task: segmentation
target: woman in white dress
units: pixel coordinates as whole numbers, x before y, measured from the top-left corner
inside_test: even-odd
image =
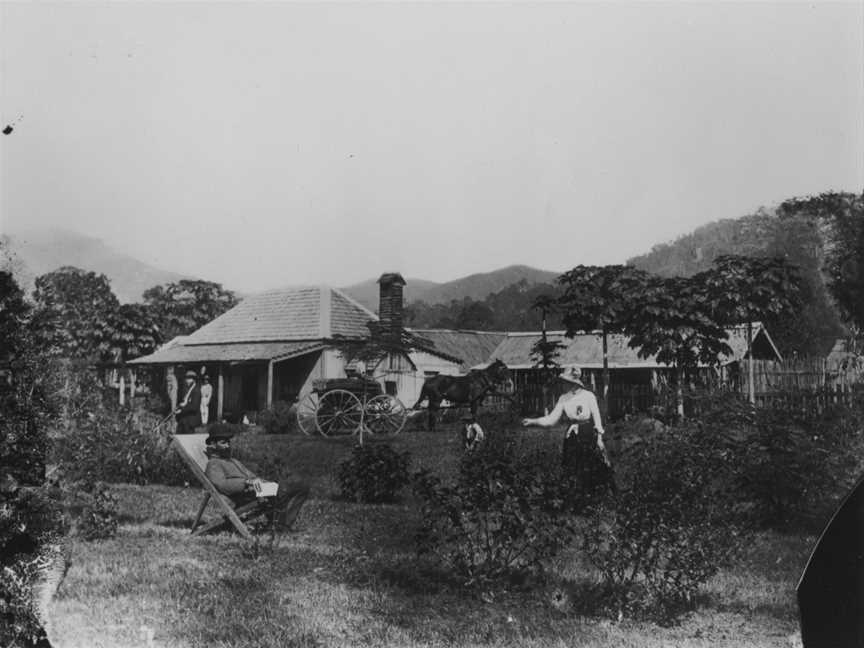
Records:
[[[608,481],[614,493],[616,489],[611,467],[603,441],[604,430],[596,395],[582,383],[581,372],[578,368],[569,368],[558,377],[571,385],[571,389],[560,397],[554,409],[546,416],[535,418],[527,418],[522,421],[523,426],[553,427],[564,417],[569,424],[563,443],[562,454],[562,464],[566,472],[577,475],[585,485],[593,485],[600,481]]]

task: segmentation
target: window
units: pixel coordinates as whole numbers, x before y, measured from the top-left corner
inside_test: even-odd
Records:
[[[390,396],[397,396],[397,383],[394,381],[385,381],[385,393]]]

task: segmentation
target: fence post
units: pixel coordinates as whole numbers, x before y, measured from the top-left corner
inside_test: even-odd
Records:
[[[751,404],[755,404],[754,366],[753,362],[752,343],[752,322],[748,320],[747,327],[747,349],[748,363],[749,385],[749,400]]]

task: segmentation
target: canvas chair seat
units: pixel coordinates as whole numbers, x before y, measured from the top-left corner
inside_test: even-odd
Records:
[[[192,526],[192,536],[201,535],[230,523],[244,538],[252,538],[252,533],[245,523],[266,513],[258,500],[237,507],[230,498],[219,492],[205,474],[208,458],[205,452],[206,441],[208,434],[173,435],[173,446],[205,489],[204,497]],[[221,511],[222,518],[198,527],[204,512],[211,498]]]

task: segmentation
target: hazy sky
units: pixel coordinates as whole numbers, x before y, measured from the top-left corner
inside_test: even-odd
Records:
[[[15,130],[0,139],[0,229],[61,226],[98,236],[124,252],[168,269],[213,279],[243,291],[311,281],[342,285],[397,269],[407,276],[445,280],[518,262],[560,271],[581,263],[616,263],[716,219],[743,215],[786,198],[829,190],[862,191],[864,181],[864,4],[791,3],[565,4],[210,4],[1,4],[0,9],[0,120]]]

